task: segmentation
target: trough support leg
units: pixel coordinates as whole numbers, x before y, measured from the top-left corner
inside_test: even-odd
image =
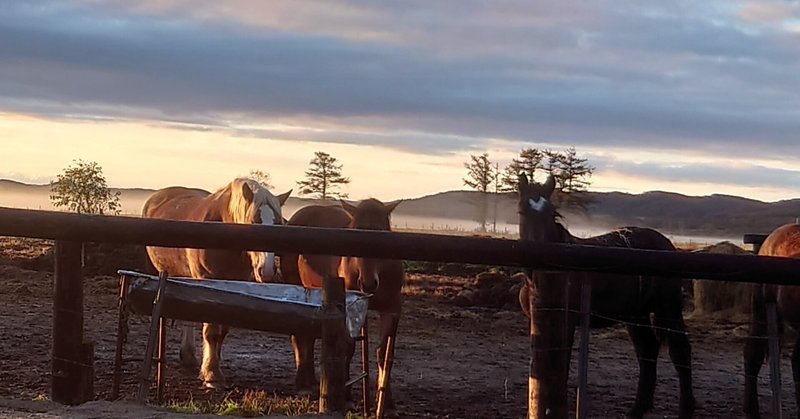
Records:
[[[344,413],[345,403],[345,386],[347,378],[345,374],[347,357],[344,350],[347,345],[345,340],[349,339],[345,323],[345,292],[343,279],[333,276],[326,276],[323,281],[322,322],[322,335],[320,387],[319,413],[328,413],[333,412]]]
[[[123,275],[120,278],[120,288],[118,308],[118,323],[116,343],[116,348],[114,365],[112,383],[112,388],[110,397],[111,401],[117,400],[119,396],[122,378],[123,350],[127,340],[128,328],[127,291],[129,281],[127,276]]]
[[[364,418],[368,418],[371,406],[370,389],[369,345],[368,336],[368,321],[366,317],[361,331],[362,347],[362,370],[365,375],[362,382],[362,394],[363,414]]]
[[[766,305],[767,312],[768,332],[768,339],[769,345],[768,349],[770,368],[770,378],[772,393],[772,400],[771,404],[772,410],[772,417],[778,419],[782,418],[781,393],[780,354],[780,342],[778,334],[778,323],[776,303],[771,302]]]
[[[394,318],[391,329],[391,333],[388,335],[387,340],[385,357],[383,361],[383,368],[379,370],[378,383],[378,390],[376,412],[376,419],[382,419],[385,413],[386,395],[386,391],[390,383],[390,378],[393,361],[393,355],[399,320],[399,316]]]
[[[92,389],[93,375],[93,353],[87,354],[92,346],[83,342],[83,290],[81,261],[82,243],[58,240],[55,244],[55,262],[53,316],[52,368],[51,395],[53,401],[64,404],[79,404],[93,399]]]
[[[588,371],[588,355],[590,331],[591,289],[591,283],[584,279],[581,284],[580,341],[578,368],[578,385],[576,415],[576,419],[585,419],[589,417]]]
[[[157,373],[156,377],[157,387],[157,401],[160,405],[163,402],[165,386],[166,347],[166,340],[167,336],[166,334],[167,328],[166,319],[162,317],[159,317],[159,329],[157,363]]]
[[[159,275],[159,283],[158,290],[154,299],[154,306],[151,315],[151,324],[142,368],[139,379],[139,386],[137,396],[137,401],[141,403],[146,403],[150,385],[150,376],[158,331],[159,322],[160,322],[163,303],[164,292],[168,276],[167,272],[162,271]]]

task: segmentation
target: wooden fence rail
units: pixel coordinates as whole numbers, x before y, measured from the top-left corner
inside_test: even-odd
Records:
[[[797,274],[800,270],[800,260],[772,257],[662,251],[549,243],[536,243],[481,237],[465,237],[430,234],[285,226],[274,226],[176,221],[13,209],[0,207],[0,235],[74,241],[120,243],[174,247],[265,250],[315,254],[348,255],[426,261],[455,262],[526,267],[548,271],[584,271],[763,283],[797,285]]]

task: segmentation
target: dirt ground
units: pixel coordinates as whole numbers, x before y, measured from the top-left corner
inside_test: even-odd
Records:
[[[527,321],[519,311],[457,306],[449,301],[470,279],[461,277],[410,275],[405,291],[406,299],[398,337],[392,380],[401,417],[472,418],[515,418],[526,416],[529,342]],[[161,410],[131,412],[132,405],[124,402],[108,403],[100,401],[69,409],[33,399],[45,399],[49,392],[52,303],[52,272],[23,268],[15,259],[37,257],[49,243],[0,238],[0,353],[0,417],[169,417]],[[169,329],[167,400],[235,398],[250,389],[283,395],[293,394],[294,363],[289,337],[234,329],[223,346],[223,369],[231,387],[226,392],[206,393],[195,376],[177,368],[179,332],[177,325]],[[693,348],[695,390],[699,405],[695,416],[699,418],[740,417],[743,380],[741,357],[744,319],[687,318]],[[592,331],[591,338],[589,381],[592,417],[622,417],[633,401],[637,376],[636,359],[623,327]],[[95,389],[98,401],[107,399],[110,390],[116,331],[117,278],[108,274],[85,278],[85,337],[95,343]],[[648,417],[677,417],[677,378],[664,348],[660,357],[655,409]],[[131,333],[125,357],[142,357],[149,319],[132,316],[130,323]],[[796,415],[788,352],[783,351],[783,404],[786,414]],[[126,364],[123,392],[126,399],[133,399],[138,361]],[[766,368],[762,373],[760,392],[763,413],[770,401]],[[572,386],[577,361],[573,358]]]

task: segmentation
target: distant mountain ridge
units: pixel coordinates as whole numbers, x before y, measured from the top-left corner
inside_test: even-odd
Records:
[[[795,222],[800,215],[800,198],[769,203],[731,195],[689,196],[671,192],[652,191],[640,194],[631,194],[619,192],[593,192],[587,193],[593,202],[586,215],[563,210],[567,226],[590,226],[596,229],[607,229],[619,226],[634,225],[654,228],[669,234],[694,235],[710,235],[716,237],[739,237],[747,233],[768,233],[780,225]],[[473,191],[448,191],[411,199],[404,199],[394,213],[402,215],[460,220],[478,220],[480,193]],[[50,185],[33,185],[0,178],[0,206],[28,208],[52,209],[49,199]],[[495,212],[499,222],[514,224],[518,220],[516,194],[510,193],[490,197],[488,202],[489,218],[493,220]],[[144,201],[155,190],[140,188],[111,188],[121,193],[124,213],[138,214]],[[290,197],[287,203],[287,216],[300,207],[321,201],[307,198]]]

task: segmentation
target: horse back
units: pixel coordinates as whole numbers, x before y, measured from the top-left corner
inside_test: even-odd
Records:
[[[151,218],[177,220],[200,221],[221,221],[221,216],[213,217],[213,211],[208,210],[208,206],[205,202],[211,193],[198,189],[179,187],[169,187],[157,191],[150,196],[143,206],[142,215],[145,218]]]
[[[582,244],[613,247],[623,247],[639,249],[660,250],[675,250],[675,247],[669,239],[659,232],[650,228],[640,227],[623,227],[607,233],[586,239],[578,239]]]
[[[784,320],[796,330],[800,330],[800,286],[781,286],[765,284],[754,284],[755,289],[753,304],[754,313],[763,308],[766,302],[777,302],[780,313]],[[766,238],[759,251],[760,256],[770,256],[796,258],[800,258],[800,224],[787,224],[776,229]]]
[[[592,310],[616,318],[623,318],[648,317],[649,313],[659,311],[665,308],[680,314],[682,306],[682,288],[680,278],[662,278],[634,275],[604,274],[586,274],[592,283]],[[581,244],[614,247],[622,247],[640,249],[673,251],[676,249],[670,240],[658,231],[642,227],[623,227],[604,234],[586,239],[579,239]]]

